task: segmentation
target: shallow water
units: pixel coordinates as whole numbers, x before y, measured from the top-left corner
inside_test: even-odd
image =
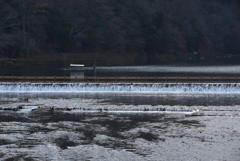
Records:
[[[240,157],[240,94],[196,94],[187,93],[183,94],[145,93],[77,93],[63,93],[59,92],[43,93],[22,93],[15,92],[9,93],[1,92],[0,99],[0,156],[1,160],[29,160],[64,161],[68,160],[117,161],[143,161],[147,160],[152,161],[173,161],[186,160],[192,161],[219,160],[238,161]],[[139,114],[129,113],[121,114],[99,111],[94,113],[82,112],[78,109],[101,109],[107,109],[115,110],[156,109],[163,108],[166,110],[178,110],[189,111],[199,109],[201,112],[193,116],[187,116],[182,113],[170,115],[168,114],[153,114],[143,113]]]

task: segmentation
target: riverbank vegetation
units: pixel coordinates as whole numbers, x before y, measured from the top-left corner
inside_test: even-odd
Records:
[[[239,10],[240,4],[239,0],[213,0],[209,1],[193,0],[83,0],[0,0],[0,61],[13,63],[38,62],[58,61],[68,63],[72,62],[77,63],[108,65],[131,65],[148,64],[185,63],[210,63],[208,62],[237,63],[240,59],[240,48],[239,44],[240,40],[240,14]]]

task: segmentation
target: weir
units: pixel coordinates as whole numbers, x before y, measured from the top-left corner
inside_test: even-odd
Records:
[[[177,94],[235,94],[240,94],[240,83],[0,83],[0,93],[155,93],[172,94],[170,93]]]

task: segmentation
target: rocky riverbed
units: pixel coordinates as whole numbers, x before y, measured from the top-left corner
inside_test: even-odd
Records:
[[[217,106],[209,105],[176,105],[163,105],[159,104],[149,105],[146,103],[134,103],[134,97],[127,103],[121,99],[113,99],[86,97],[76,98],[41,98],[37,97],[31,98],[0,98],[0,154],[1,160],[57,160],[55,161],[78,160],[120,161],[145,160],[164,161],[169,160],[173,161],[186,160],[192,161],[197,160],[236,161],[240,160],[240,106],[236,105],[221,105]],[[186,116],[183,114],[169,115],[157,114],[133,114],[135,113],[115,114],[101,112],[91,113],[84,113],[74,110],[80,108],[90,108],[94,109],[99,107],[112,109],[117,108],[123,109],[140,108],[158,108],[163,107],[167,109],[183,109],[187,110],[198,109],[201,111],[198,115],[190,116]]]

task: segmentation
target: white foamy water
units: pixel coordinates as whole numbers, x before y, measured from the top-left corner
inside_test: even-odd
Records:
[[[240,94],[240,83],[0,83],[0,93],[86,93],[90,92],[95,93],[150,93],[161,93],[165,94],[172,93],[181,94],[185,93],[186,94],[202,94],[200,93],[207,94],[222,94],[220,93],[226,94],[230,93],[231,94]]]

